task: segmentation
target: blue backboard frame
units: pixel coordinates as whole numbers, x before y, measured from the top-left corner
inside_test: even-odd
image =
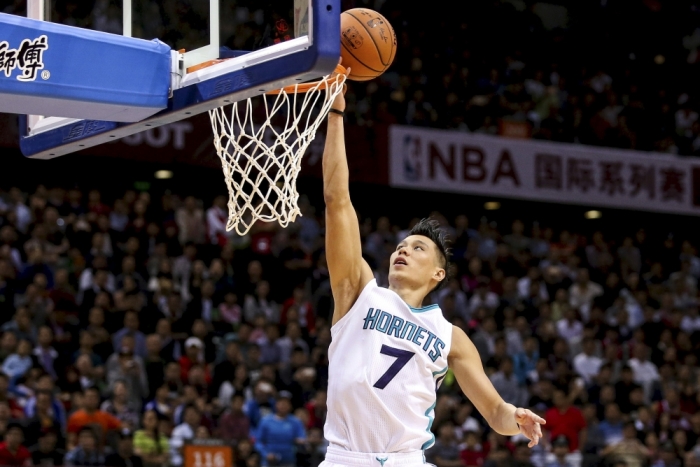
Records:
[[[310,0],[311,27],[308,35],[285,42],[271,54],[263,49],[184,75],[174,88],[166,109],[144,120],[134,123],[123,123],[94,120],[63,119],[54,126],[48,125],[40,131],[28,131],[27,116],[20,116],[20,149],[25,156],[38,159],[50,159],[75,152],[199,114],[235,101],[259,95],[265,92],[293,84],[311,80],[330,74],[335,68],[340,56],[340,0]]]

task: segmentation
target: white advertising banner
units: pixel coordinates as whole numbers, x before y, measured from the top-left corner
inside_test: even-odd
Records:
[[[580,145],[512,139],[450,131],[401,126],[392,126],[390,130],[390,186],[403,188],[526,199],[561,203],[696,215],[700,214],[700,159],[624,150],[606,149]]]

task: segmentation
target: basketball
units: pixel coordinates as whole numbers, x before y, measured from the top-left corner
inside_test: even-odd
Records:
[[[341,53],[343,66],[352,68],[348,79],[359,81],[366,81],[377,77],[384,73],[392,63],[396,54],[397,42],[395,33],[389,22],[380,14],[372,10],[364,8],[354,8],[341,13]]]

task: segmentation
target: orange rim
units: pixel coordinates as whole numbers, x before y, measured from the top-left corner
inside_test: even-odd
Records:
[[[339,80],[338,76],[342,74],[347,76],[347,72],[346,68],[339,64],[338,64],[331,76],[326,80],[321,80],[310,82],[287,86],[279,89],[266,92],[267,95],[275,95],[279,94],[283,91],[287,93],[305,93],[314,89],[321,83],[323,88],[327,88],[330,81]]]
[[[214,59],[212,60],[206,61],[196,65],[187,68],[186,71],[187,73],[191,73],[211,66],[228,60],[230,59]]]

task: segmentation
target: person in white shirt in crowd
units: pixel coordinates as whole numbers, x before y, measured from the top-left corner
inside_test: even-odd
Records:
[[[27,228],[32,220],[32,216],[31,211],[25,203],[25,197],[18,187],[11,187],[9,194],[10,200],[9,207],[15,212],[16,218],[16,226],[19,231],[23,233],[27,233]]]
[[[660,376],[657,366],[652,362],[648,360],[649,351],[646,345],[639,343],[635,345],[633,352],[633,357],[628,361],[628,365],[632,368],[634,375],[634,381],[639,384],[644,388],[645,396],[646,400],[650,400],[654,384],[660,380]]]
[[[478,420],[472,416],[474,409],[473,405],[468,402],[459,406],[455,418],[457,425],[455,428],[455,432],[458,438],[462,439],[467,432],[480,432],[482,428]]]
[[[570,342],[572,341],[576,342],[581,339],[583,332],[583,325],[581,321],[577,319],[577,315],[576,310],[570,307],[564,307],[563,314],[563,318],[558,321],[556,325],[558,334],[563,338]]]
[[[573,362],[574,371],[583,378],[586,384],[591,384],[594,377],[598,374],[603,361],[600,357],[594,355],[595,349],[595,341],[589,337],[582,338],[582,352],[575,356]]]
[[[195,438],[196,429],[199,427],[202,417],[198,409],[193,405],[187,405],[184,410],[183,422],[174,428],[171,435],[170,442],[171,456],[170,465],[174,467],[181,467],[184,463],[183,452],[183,448],[185,444]]]
[[[544,301],[549,302],[549,294],[545,285],[542,279],[542,273],[538,267],[530,267],[528,270],[527,275],[519,279],[517,283],[517,289],[519,298],[526,299],[531,296],[531,284],[535,282],[539,283],[539,298]]]
[[[205,238],[205,233],[204,214],[201,208],[198,206],[197,201],[194,197],[188,196],[184,201],[183,206],[177,209],[175,217],[179,232],[179,239],[182,244],[186,244],[188,242],[203,243]],[[207,216],[210,214],[207,211]]]
[[[680,327],[682,331],[690,335],[691,335],[695,332],[700,331],[700,317],[699,308],[697,304],[687,308],[686,312],[681,321]]]
[[[572,308],[587,313],[592,305],[594,299],[602,295],[603,293],[603,289],[601,285],[590,281],[589,272],[586,268],[580,268],[578,272],[575,283],[569,288],[569,302]]]

